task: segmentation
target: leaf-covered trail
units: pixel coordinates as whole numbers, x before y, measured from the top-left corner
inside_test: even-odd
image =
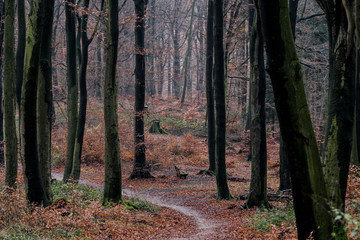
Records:
[[[167,193],[173,190],[169,189],[163,189],[154,191],[154,189],[146,189],[138,190],[127,187],[128,188],[123,188],[123,195],[127,197],[134,198],[139,198],[147,201],[154,205],[167,208],[178,212],[184,215],[189,219],[188,224],[192,227],[196,226],[194,233],[190,233],[189,236],[178,238],[176,237],[171,239],[219,239],[216,233],[219,228],[224,225],[224,222],[215,221],[206,216],[201,210],[195,209],[192,207],[184,206],[182,199],[178,197],[174,198],[168,196]],[[103,186],[100,184],[92,182],[86,179],[82,179],[79,183],[83,185],[95,188],[101,189]],[[62,180],[62,174],[57,172],[52,172],[52,178],[58,180]]]

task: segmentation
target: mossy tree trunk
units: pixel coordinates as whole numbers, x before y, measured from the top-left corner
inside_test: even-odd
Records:
[[[17,17],[18,29],[18,38],[16,56],[16,93],[17,103],[20,110],[21,96],[22,85],[24,74],[24,59],[25,55],[26,39],[26,28],[25,7],[25,0],[17,0],[17,13],[18,19]]]
[[[37,87],[40,63],[40,53],[43,29],[44,27],[44,10],[45,0],[33,0],[29,16],[29,33],[28,31],[25,59],[24,79],[22,89],[20,116],[21,122],[20,126],[21,130],[21,134],[23,166],[26,195],[29,202],[37,205],[41,204],[47,206],[49,203],[44,187],[41,174],[37,146],[38,141],[37,138]]]
[[[328,117],[326,125],[325,140],[325,153],[323,161],[325,162],[325,177],[331,206],[342,211],[345,211],[345,199],[352,144],[355,96],[355,59],[353,39],[354,37],[354,24],[353,15],[349,1],[343,1],[336,4],[332,1],[316,0],[325,13],[327,18],[329,37],[329,87],[328,110]]]
[[[51,49],[52,37],[52,25],[54,14],[54,0],[46,0],[44,4],[44,20],[47,24],[44,25],[41,43],[40,62],[37,93],[37,126],[38,148],[38,154],[42,179],[47,198],[51,201],[52,200],[51,185],[51,137],[53,105],[52,104],[52,61],[51,57],[52,53]]]
[[[314,132],[312,126],[309,109],[306,98],[303,81],[303,77],[300,63],[298,59],[292,34],[287,0],[259,0],[259,7],[267,53],[268,67],[268,71],[270,75],[273,87],[276,106],[283,138],[287,145],[287,149],[291,173],[291,179],[295,213],[299,240],[306,239],[311,235],[316,239],[331,239],[332,227],[332,219],[329,206],[327,200],[327,194],[318,150]]]
[[[74,0],[69,0],[65,6],[66,21],[65,26],[66,31],[67,59],[67,85],[68,89],[67,104],[68,128],[67,139],[67,147],[65,167],[63,179],[64,181],[68,181],[70,177],[72,171],[73,161],[73,157],[75,145],[76,131],[77,127],[78,111],[78,89],[77,76],[76,53],[76,35],[75,20],[76,22],[73,4],[74,4]]]
[[[145,35],[145,15],[147,0],[134,0],[135,6],[136,19],[135,26],[135,48],[136,54],[135,77],[135,107],[134,130],[134,140],[135,144],[134,155],[134,166],[130,178],[147,178],[151,177],[149,172],[146,168],[146,151],[144,131],[145,97],[145,51],[144,47]]]
[[[264,60],[264,43],[261,26],[260,16],[259,16],[257,0],[255,0],[255,14],[251,38],[250,41],[250,48],[251,88],[250,86],[251,92],[251,131],[250,133],[252,165],[251,176],[250,192],[247,204],[248,207],[258,206],[265,208],[270,208],[270,205],[267,199],[267,157],[266,140],[265,107],[265,100],[266,84]]]
[[[360,0],[355,0],[354,8],[355,10],[355,25],[356,41],[355,39],[356,45],[356,68],[355,89],[356,93],[355,94],[356,98],[355,111],[355,133],[354,137],[356,138],[356,153],[357,151],[356,160],[356,164],[360,164]]]
[[[5,2],[4,0],[0,0],[0,99],[3,99],[3,63],[4,59],[3,55],[4,29],[4,24],[5,6]],[[0,168],[5,166],[4,149],[4,138],[3,113],[4,109],[2,104],[0,104]]]
[[[224,57],[223,34],[223,0],[214,0],[214,71],[214,77],[216,117],[216,126],[215,149],[216,171],[216,177],[218,197],[219,200],[231,198],[227,182],[226,165],[225,151],[226,145],[226,114],[225,93],[224,70]]]
[[[16,131],[13,131],[16,129],[15,114],[15,104],[16,100],[15,93],[15,51],[14,47],[15,43],[14,29],[15,19],[15,0],[6,0],[5,3],[4,44],[4,105],[4,117],[5,137],[6,159],[6,174],[5,183],[8,187],[12,188],[16,188],[17,172],[18,161],[17,160],[17,142]]]
[[[107,24],[106,53],[105,78],[104,83],[104,110],[105,132],[105,170],[104,193],[103,203],[110,202],[118,202],[122,201],[121,186],[121,166],[120,151],[118,133],[117,99],[117,93],[118,91],[116,79],[116,71],[118,51],[118,38],[119,34],[118,23],[118,1],[107,1],[107,12],[108,20]]]
[[[214,44],[213,40],[214,36],[213,37],[214,11],[214,0],[209,0],[208,3],[207,29],[206,56],[206,88],[207,110],[208,134],[208,147],[209,167],[208,171],[214,173],[216,168],[215,159],[215,112],[214,101],[213,78],[213,58]]]
[[[282,137],[280,135],[280,180],[279,189],[277,190],[281,191],[291,189],[290,171],[289,167],[287,154],[286,147],[286,142],[284,142]],[[289,10],[292,33],[295,42],[296,36],[296,28],[297,12],[298,4],[299,0],[289,0]]]

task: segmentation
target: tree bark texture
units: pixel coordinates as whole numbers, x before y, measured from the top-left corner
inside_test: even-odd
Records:
[[[41,204],[47,206],[49,202],[43,185],[37,148],[37,117],[36,113],[37,99],[37,89],[40,61],[40,54],[43,26],[44,28],[44,8],[45,0],[33,0],[29,16],[29,29],[27,39],[27,44],[25,54],[25,60],[24,79],[22,89],[20,116],[21,122],[21,134],[23,166],[26,195],[29,202],[37,205]]]
[[[17,6],[18,20],[17,18],[18,26],[18,38],[16,56],[16,93],[17,103],[20,109],[21,96],[21,92],[24,72],[24,59],[25,55],[26,39],[26,28],[25,7],[25,0],[17,0]]]
[[[136,19],[135,26],[135,49],[136,53],[135,76],[135,108],[134,131],[134,141],[135,145],[134,154],[134,166],[133,171],[130,178],[148,178],[151,176],[148,170],[145,169],[146,165],[146,151],[144,131],[145,99],[145,51],[144,47],[145,37],[145,15],[147,0],[134,0],[135,6]]]
[[[298,59],[292,34],[287,0],[259,0],[260,14],[268,59],[268,71],[270,75],[273,87],[277,112],[283,137],[287,144],[287,148],[291,173],[291,180],[294,202],[294,206],[299,240],[306,239],[311,235],[316,239],[331,239],[332,227],[332,219],[330,213],[330,208],[327,201],[327,196],[318,149],[312,125],[304,88],[303,79],[300,63]]]
[[[184,103],[187,90],[188,81],[192,81],[189,78],[189,69],[190,65],[189,62],[191,57],[192,45],[192,41],[193,23],[194,13],[196,0],[193,0],[191,11],[190,24],[188,34],[188,38],[187,45],[188,43],[187,50],[185,55],[184,66],[184,82],[181,100],[181,103]],[[188,91],[191,91],[191,89],[188,89]]]
[[[77,76],[76,53],[76,39],[75,18],[74,7],[73,9],[74,0],[69,0],[65,6],[66,22],[65,26],[66,30],[67,59],[67,83],[68,87],[67,106],[68,123],[67,144],[67,149],[65,167],[63,179],[64,181],[68,181],[70,177],[72,171],[73,161],[73,156],[75,145],[76,132],[77,128],[78,110],[78,89]]]
[[[15,4],[13,0],[6,0],[5,4],[4,49],[4,116],[5,136],[6,158],[6,173],[5,182],[6,186],[12,188],[16,188],[17,172],[18,165],[17,156],[17,142],[16,131],[13,130],[16,129],[15,114],[15,103],[16,99],[15,94],[15,51],[14,47],[15,41],[14,33],[15,11]]]
[[[256,11],[254,21],[251,39],[250,42],[251,88],[250,86],[251,92],[251,131],[250,133],[252,165],[251,176],[250,192],[247,204],[248,207],[258,206],[265,208],[270,208],[270,205],[267,199],[267,157],[266,140],[265,109],[265,100],[266,84],[264,60],[264,43],[261,26],[260,16],[259,16],[257,0],[255,0]]]
[[[51,184],[51,137],[53,105],[52,104],[52,61],[51,57],[52,53],[51,51],[52,35],[52,25],[54,14],[54,0],[46,0],[44,4],[44,22],[45,22],[42,35],[40,55],[40,64],[38,81],[37,92],[37,126],[38,148],[38,154],[42,179],[47,198],[51,201],[52,199]]]
[[[325,150],[324,160],[325,166],[325,179],[327,186],[331,206],[344,212],[348,174],[351,154],[355,96],[355,59],[353,39],[354,35],[354,25],[352,13],[349,1],[343,1],[335,4],[333,1],[316,0],[324,11],[326,15],[328,23],[329,41],[329,88],[328,111],[328,117],[326,125]]]
[[[0,99],[3,99],[3,72],[3,68],[4,58],[3,53],[4,47],[3,49],[4,37],[4,24],[5,6],[5,2],[4,0],[0,0],[0,21],[1,19],[0,26],[0,72]],[[4,153],[4,129],[3,120],[4,118],[3,113],[4,109],[2,104],[0,104],[0,155],[0,167],[4,167],[5,162]]]
[[[218,199],[230,199],[231,197],[228,186],[227,182],[226,167],[225,150],[226,146],[226,113],[225,94],[224,71],[224,58],[223,35],[223,0],[214,0],[214,71],[215,103],[216,101],[216,134],[215,149],[216,171],[216,179],[217,185]]]
[[[214,14],[214,0],[209,0],[208,3],[207,29],[206,56],[206,89],[207,109],[208,131],[208,143],[209,171],[214,172],[216,167],[215,160],[215,111],[214,100],[213,77],[213,69],[214,45],[213,38],[214,38],[213,34]]]
[[[104,84],[104,110],[105,132],[105,170],[104,193],[104,203],[109,202],[117,202],[122,201],[121,186],[121,166],[120,151],[118,133],[117,99],[117,93],[118,91],[116,79],[116,69],[118,53],[118,38],[119,34],[118,23],[118,1],[106,1],[107,7],[108,22],[107,22],[106,55],[105,79]]]
[[[89,5],[90,0],[83,0],[83,6],[85,10],[80,18],[81,20],[79,28],[81,28],[80,35],[81,33],[81,61],[79,77],[80,102],[78,113],[77,126],[73,157],[72,164],[72,169],[70,177],[77,182],[80,178],[81,166],[81,157],[83,144],[83,140],[85,131],[86,116],[87,102],[88,93],[87,92],[87,82],[86,77],[88,61],[88,49],[91,41],[92,40],[88,39],[87,32],[88,16],[87,12]]]

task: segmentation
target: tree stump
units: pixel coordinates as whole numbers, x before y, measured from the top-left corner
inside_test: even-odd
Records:
[[[161,128],[160,124],[160,120],[153,120],[151,124],[151,126],[149,130],[148,131],[149,133],[158,134],[167,134],[167,132],[163,129]]]
[[[176,166],[174,166],[175,170],[176,170],[177,176],[178,177],[181,179],[186,179],[188,174],[188,173],[182,170],[181,170]]]

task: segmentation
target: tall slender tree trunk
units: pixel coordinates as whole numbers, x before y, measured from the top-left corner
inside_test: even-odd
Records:
[[[214,37],[213,33],[214,15],[214,0],[209,0],[208,3],[207,29],[206,58],[206,89],[207,109],[208,131],[208,146],[209,168],[208,170],[212,175],[215,171],[216,166],[215,161],[215,110],[214,101],[213,78],[213,61],[214,41],[213,43]]]
[[[18,20],[17,18],[18,26],[18,38],[16,56],[16,91],[17,103],[20,110],[21,94],[24,71],[24,59],[25,55],[26,39],[26,29],[25,8],[25,0],[17,0],[17,6]]]
[[[302,240],[312,236],[316,239],[332,239],[331,235],[332,231],[332,219],[329,206],[327,200],[327,194],[318,150],[314,132],[312,126],[309,109],[306,98],[303,81],[303,77],[300,63],[298,59],[292,34],[287,0],[258,0],[267,54],[268,66],[268,72],[271,78],[274,92],[276,107],[279,119],[281,131],[285,142],[288,143],[287,148],[291,173],[291,180],[297,229],[298,229],[298,238]]]
[[[147,89],[147,93],[149,93],[150,97],[152,97],[156,94],[156,90],[155,85],[156,87],[155,74],[155,46],[156,40],[155,42],[156,34],[156,30],[155,23],[156,25],[155,6],[155,0],[150,0],[150,4],[149,5],[150,9],[149,28],[149,38],[151,39],[149,42],[149,48],[150,52],[147,57],[148,57],[150,69],[149,68],[148,74]]]
[[[219,200],[224,199],[230,199],[231,197],[228,186],[227,182],[226,167],[225,150],[226,146],[226,113],[225,94],[224,71],[224,57],[223,34],[223,0],[214,0],[214,71],[214,79],[216,110],[216,126],[215,149],[216,171],[216,177],[218,197]]]
[[[250,43],[251,85],[251,130],[250,134],[251,148],[252,164],[251,177],[250,192],[247,204],[248,207],[259,206],[259,207],[270,208],[270,205],[267,199],[267,150],[266,145],[265,102],[266,84],[264,60],[264,43],[259,13],[257,0],[255,0],[255,5],[256,11]]]
[[[117,202],[122,201],[121,178],[121,166],[120,151],[118,133],[117,99],[117,93],[118,91],[116,79],[116,71],[118,51],[118,37],[119,33],[118,24],[118,1],[106,1],[108,21],[107,26],[106,51],[106,65],[105,70],[104,93],[104,110],[105,132],[105,170],[104,193],[104,197],[103,202]]]
[[[355,13],[355,17],[356,49],[356,68],[355,89],[356,93],[355,94],[356,100],[355,108],[356,106],[355,113],[355,124],[356,132],[355,137],[356,135],[357,160],[356,163],[359,164],[360,160],[360,0],[355,0],[355,6],[354,4]]]
[[[284,142],[282,137],[280,135],[280,182],[279,189],[277,190],[281,191],[291,189],[290,177],[288,159],[286,152],[286,143]],[[289,8],[290,20],[293,38],[295,42],[296,36],[296,28],[297,12],[298,4],[299,0],[289,0]]]
[[[37,148],[38,147],[37,132],[37,89],[40,61],[40,54],[44,24],[44,10],[45,0],[33,0],[29,17],[29,31],[27,41],[25,61],[24,78],[22,89],[21,107],[20,112],[21,126],[22,155],[24,164],[23,168],[26,194],[27,198],[30,203],[48,205],[49,201],[46,195],[42,179]]]
[[[189,62],[191,57],[192,45],[192,39],[193,23],[194,13],[196,0],[193,0],[191,13],[190,24],[188,34],[188,43],[187,50],[185,55],[184,66],[184,82],[181,100],[181,103],[184,103],[186,93],[188,84],[188,81],[190,81],[188,72],[189,70]]]
[[[88,15],[87,13],[89,6],[90,0],[83,0],[83,6],[85,11],[81,17],[79,17],[80,22],[79,25],[81,37],[81,61],[79,77],[80,100],[80,104],[79,106],[75,142],[73,156],[72,165],[72,169],[70,177],[77,182],[80,178],[81,166],[81,157],[85,127],[86,120],[87,98],[88,95],[87,90],[86,76],[88,61],[88,49],[90,44],[90,40],[88,39],[87,32]]]
[[[5,2],[4,0],[0,0],[0,99],[3,99],[3,66],[4,60],[3,54],[4,32]],[[4,128],[3,121],[4,119],[3,114],[4,110],[2,104],[0,104],[0,168],[5,166],[4,149]]]
[[[132,172],[130,178],[148,178],[152,177],[149,172],[146,168],[146,151],[144,131],[145,99],[145,52],[144,48],[145,34],[145,15],[147,0],[134,0],[135,6],[136,19],[135,26],[135,46],[136,54],[135,77],[135,103],[134,136],[135,147],[134,152],[134,167]]]
[[[16,188],[17,172],[18,161],[17,160],[17,144],[16,131],[13,131],[16,129],[15,114],[15,104],[16,100],[15,91],[15,51],[14,47],[15,41],[14,33],[15,13],[15,4],[14,0],[6,0],[5,3],[4,48],[4,116],[5,136],[6,158],[6,174],[5,183],[8,187],[12,188]]]
[[[37,126],[38,148],[38,154],[42,179],[47,198],[51,201],[52,199],[51,184],[51,137],[53,105],[52,104],[52,61],[51,57],[52,53],[51,49],[52,39],[52,25],[54,14],[54,0],[46,0],[44,4],[44,11],[45,9],[44,20],[45,24],[43,30],[41,43],[40,58],[40,63],[37,93]]]
[[[77,76],[76,53],[76,37],[75,20],[75,16],[73,4],[74,4],[74,0],[69,0],[65,6],[66,22],[65,26],[66,30],[67,60],[67,83],[68,87],[67,106],[68,123],[67,148],[65,167],[63,180],[68,181],[70,177],[72,171],[73,161],[73,156],[75,145],[76,132],[77,128],[78,110],[78,89]]]

